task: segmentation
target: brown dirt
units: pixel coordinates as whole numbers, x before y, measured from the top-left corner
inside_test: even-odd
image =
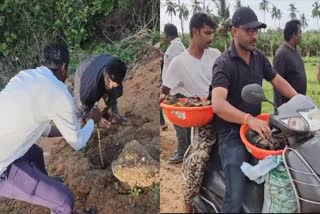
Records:
[[[131,68],[128,74],[128,78],[124,85],[124,94],[119,103],[120,112],[128,117],[132,123],[131,125],[126,127],[115,125],[108,131],[101,131],[102,146],[105,169],[101,169],[98,146],[97,135],[95,131],[86,147],[81,151],[73,151],[71,147],[61,138],[42,138],[39,143],[47,154],[46,159],[46,165],[50,176],[58,176],[64,179],[64,183],[71,188],[76,197],[76,208],[82,210],[89,208],[93,208],[99,213],[159,213],[159,186],[153,186],[142,190],[142,193],[137,194],[134,190],[132,192],[124,190],[112,173],[111,168],[112,161],[116,159],[123,149],[125,144],[133,139],[141,143],[147,150],[154,159],[159,160],[160,149],[159,142],[159,119],[158,108],[159,104],[156,98],[159,97],[159,56],[155,50],[148,50],[145,54],[138,59]],[[23,202],[14,200],[8,200],[0,202],[0,213],[29,213],[42,214],[49,213],[48,209]]]
[[[166,119],[169,128],[165,131],[161,131],[160,136],[161,136],[160,145],[160,149],[161,153],[160,158],[161,158],[160,163],[160,171],[161,179],[160,184],[161,182],[160,189],[160,213],[183,213],[185,210],[183,197],[184,185],[185,181],[182,175],[181,164],[169,164],[168,160],[175,152],[177,146],[176,139],[175,130],[171,123]]]

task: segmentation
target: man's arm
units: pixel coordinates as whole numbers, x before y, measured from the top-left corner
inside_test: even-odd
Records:
[[[160,90],[161,94],[167,95],[170,94],[170,90],[172,90],[170,88],[164,85],[161,86],[161,92]]]
[[[244,120],[246,113],[243,112],[239,110],[233,106],[226,100],[228,92],[228,90],[222,87],[217,87],[212,90],[212,103],[213,111],[221,118],[226,121],[239,124],[242,124]]]
[[[175,44],[170,44],[165,53],[164,54],[164,62],[166,65],[170,65],[171,62],[175,56],[179,55],[179,47]]]
[[[170,93],[170,88],[167,87],[163,85],[160,87],[160,102],[161,102],[165,99],[166,95],[169,95]]]
[[[288,65],[287,65],[289,62],[287,58],[286,59],[286,54],[280,50],[281,51],[277,52],[274,58],[273,63],[273,67],[276,72],[282,77],[285,79],[287,75],[287,73],[290,73],[288,69]],[[273,100],[273,102],[278,106],[279,106],[288,100],[284,98],[274,86],[273,88],[274,95]]]
[[[119,86],[110,90],[107,96],[108,96],[108,100],[107,101],[104,97],[104,100],[105,102],[108,107],[108,109],[114,110],[117,104],[117,99],[121,97],[123,94],[123,87],[124,86],[120,85]]]
[[[164,77],[162,85],[160,89],[160,102],[166,95],[170,94],[170,90],[173,88],[178,86],[180,81],[178,77],[179,77],[180,73],[180,66],[178,61],[174,60],[170,63],[170,64]]]
[[[94,121],[91,119],[89,119],[83,128],[81,128],[77,116],[76,117],[74,102],[72,97],[68,91],[59,91],[61,92],[56,94],[55,99],[52,100],[51,108],[51,112],[48,117],[53,121],[66,141],[71,145],[73,149],[78,150],[82,149],[88,141],[93,131],[94,127]],[[96,123],[99,121],[99,117],[98,111],[93,108],[90,113],[89,117],[93,117]],[[97,114],[92,114],[94,112]]]
[[[288,98],[292,98],[294,96],[298,94],[292,86],[282,77],[278,74],[276,74],[276,75],[271,82],[274,87],[278,90],[280,94]]]
[[[224,120],[232,123],[243,124],[245,121],[247,113],[241,111],[233,106],[226,100],[228,92],[229,91],[225,88],[221,87],[217,87],[212,90],[212,104],[213,110],[218,116]],[[246,121],[249,127],[255,131],[258,132],[261,137],[269,139],[271,135],[271,131],[269,126],[267,122],[263,121],[251,116],[247,116],[248,118]]]
[[[286,64],[287,60],[284,55],[283,53],[281,53],[277,54],[274,58],[273,62],[273,66],[275,70],[280,76],[284,78],[286,74],[287,70]]]

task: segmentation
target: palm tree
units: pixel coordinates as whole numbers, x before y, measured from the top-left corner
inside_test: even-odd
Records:
[[[318,27],[318,22],[320,15],[320,4],[317,2],[315,2],[311,5],[313,6],[312,13],[312,18],[316,18],[317,22],[317,29]]]
[[[166,12],[171,18],[171,24],[172,22],[172,16],[173,14],[176,15],[176,11],[177,5],[171,1],[169,0],[167,0],[166,3],[167,8]]]
[[[276,26],[275,21],[276,21],[277,17],[278,13],[277,15],[278,11],[278,10],[274,4],[271,11],[271,16],[273,20],[274,18],[275,22],[274,20],[274,26],[276,30]]]
[[[308,27],[307,18],[306,20],[305,14],[302,14],[300,20],[302,28],[304,28]]]
[[[265,21],[265,13],[269,11],[269,6],[268,8],[269,3],[268,0],[262,0],[259,5],[259,10],[263,11],[264,13],[264,23]]]
[[[282,13],[280,9],[277,9],[277,18],[279,21],[279,30],[280,28],[280,21],[282,17]]]
[[[188,20],[189,15],[189,11],[187,7],[184,3],[182,4],[180,4],[180,0],[178,2],[179,6],[178,7],[178,14],[179,12],[178,16],[181,22],[182,38],[183,41],[184,37],[184,26],[183,24],[184,20]]]
[[[237,0],[235,6],[235,10],[241,7],[242,7],[241,0]]]
[[[203,0],[203,9],[202,7],[203,11],[205,11],[206,7],[205,2],[205,0]]]
[[[202,10],[202,8],[200,6],[200,2],[199,2],[196,0],[194,0],[192,3],[192,7],[191,5],[193,14],[197,12],[201,12]]]
[[[296,13],[298,12],[298,11],[294,4],[292,3],[290,4],[289,5],[289,10],[287,10],[291,13],[289,13],[289,17],[292,19],[296,19],[297,17]]]
[[[213,0],[213,1],[216,5],[218,13],[218,15],[216,16],[214,16],[214,20],[217,22],[219,27],[218,27],[217,31],[224,35],[225,39],[225,50],[227,49],[228,45],[228,34],[229,28],[231,25],[229,7],[229,5],[227,5],[225,0]]]

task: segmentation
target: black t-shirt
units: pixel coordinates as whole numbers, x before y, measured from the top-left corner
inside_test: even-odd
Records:
[[[276,52],[274,60],[273,65],[275,69],[283,78],[287,80],[290,85],[300,94],[306,95],[307,87],[307,79],[306,75],[305,68],[299,49],[293,49],[289,47],[285,44],[282,44]],[[279,106],[288,101],[289,101],[289,98],[282,96],[274,87],[274,101],[277,106]]]
[[[108,70],[111,66],[111,62],[116,58],[111,55],[107,54],[100,54],[102,55],[95,56],[87,60],[91,60],[90,62],[84,70],[81,78],[80,97],[82,104],[86,105],[87,107],[92,108],[95,103],[106,94],[109,98],[107,103],[108,107],[116,105],[116,99],[123,95],[123,88],[122,83],[117,87],[111,90],[106,90],[104,82],[104,78],[103,73],[104,69]]]
[[[233,42],[229,49],[220,56],[216,61],[213,68],[213,77],[211,87],[213,89],[217,87],[222,87],[228,90],[227,100],[231,105],[244,112],[249,113],[254,116],[261,114],[261,104],[257,105],[249,104],[243,101],[241,97],[241,92],[243,87],[249,84],[256,83],[262,86],[263,79],[270,81],[276,76],[276,72],[272,67],[267,58],[257,49],[251,52],[251,57],[248,65],[243,59],[239,57],[236,50]],[[227,128],[238,128],[241,126],[239,124],[231,123],[223,120],[216,115],[214,119],[215,128],[218,130]]]

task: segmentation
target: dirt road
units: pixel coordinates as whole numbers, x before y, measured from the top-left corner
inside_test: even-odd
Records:
[[[184,180],[181,171],[181,164],[169,164],[168,160],[174,153],[176,149],[177,144],[176,143],[176,139],[175,130],[173,126],[170,122],[167,122],[168,126],[169,126],[168,130],[160,132],[160,152],[161,150],[160,158],[161,156],[160,165],[161,182],[160,199],[160,212],[167,213],[180,213],[184,212],[184,203],[183,198]]]

